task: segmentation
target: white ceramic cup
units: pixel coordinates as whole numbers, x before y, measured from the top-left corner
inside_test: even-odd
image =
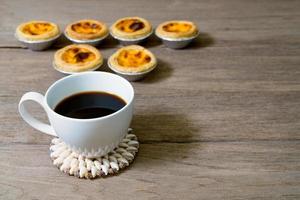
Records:
[[[132,85],[125,79],[115,74],[104,72],[86,72],[78,74],[72,75],[63,78],[57,81],[49,87],[45,95],[34,92],[29,92],[23,95],[19,103],[19,111],[23,119],[34,128],[49,135],[60,137],[72,150],[85,156],[90,158],[103,156],[116,147],[126,134],[132,118],[133,112],[134,91]],[[102,91],[117,95],[126,101],[126,105],[121,109],[109,115],[103,117],[88,119],[79,119],[66,117],[55,112],[54,108],[60,101],[73,94],[79,93],[84,91]],[[50,122],[50,125],[44,123],[34,118],[26,109],[25,104],[28,101],[34,101],[41,105],[44,109]]]

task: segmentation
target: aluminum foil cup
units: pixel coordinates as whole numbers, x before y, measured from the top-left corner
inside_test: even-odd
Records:
[[[62,70],[58,68],[57,67],[55,63],[53,62],[52,64],[55,70],[62,73],[67,75],[76,74],[89,71],[94,71],[101,67],[103,64],[103,63],[100,64],[96,66],[95,67],[88,70],[83,71],[79,72],[70,72]]]
[[[108,67],[114,72],[124,78],[128,80],[129,81],[137,81],[142,79],[153,70],[156,68],[157,64],[148,70],[143,72],[137,72],[139,73],[135,72],[134,73],[130,72],[132,73],[126,72],[121,72],[117,70],[112,67],[109,61],[108,62]]]
[[[23,38],[21,38],[16,35],[15,34],[16,39],[20,42],[25,46],[30,49],[34,51],[40,51],[44,50],[48,48],[59,38],[61,34],[58,34],[58,35],[52,38],[45,40],[34,41],[26,40]]]
[[[152,31],[148,34],[142,37],[133,39],[127,39],[121,38],[112,34],[112,32],[110,33],[112,37],[119,41],[119,43],[125,46],[130,45],[140,44],[140,43],[144,42],[147,38],[151,36],[153,32],[153,30],[150,30]]]
[[[97,46],[101,44],[105,38],[108,38],[106,37],[110,34],[109,33],[104,36],[100,38],[87,40],[80,40],[72,38],[69,36],[68,35],[65,31],[64,33],[65,37],[72,42],[78,44],[86,44],[94,46]]]
[[[198,32],[195,36],[184,38],[168,38],[160,36],[156,34],[156,36],[162,40],[164,45],[168,47],[169,48],[176,49],[180,49],[185,47],[189,45],[194,39],[198,37],[199,33]]]

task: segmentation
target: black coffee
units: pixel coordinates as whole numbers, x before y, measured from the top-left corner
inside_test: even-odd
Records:
[[[61,115],[73,118],[83,119],[87,119],[101,117],[111,114],[119,110],[125,106],[126,102],[120,97],[116,95],[104,92],[89,91],[91,92],[84,92],[75,94],[68,97],[58,103],[54,110],[56,112]]]

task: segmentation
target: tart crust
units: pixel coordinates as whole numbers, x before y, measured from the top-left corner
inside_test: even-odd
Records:
[[[84,40],[88,40],[100,38],[106,36],[108,33],[108,29],[105,23],[96,20],[88,19],[83,19],[85,20],[81,20],[71,23],[66,27],[65,32],[68,36],[75,39]]]
[[[155,32],[157,36],[161,37],[178,39],[183,38],[189,38],[194,36],[197,35],[198,31],[197,27],[193,22],[187,21],[173,20],[175,21],[167,21],[162,23],[157,27]]]
[[[26,22],[19,25],[16,30],[16,34],[19,38],[31,41],[34,41],[45,40],[53,38],[60,34],[59,26],[54,23],[46,21],[28,21],[30,22]]]
[[[126,17],[124,18],[118,19],[111,27],[111,32],[114,36],[125,39],[137,39],[147,35],[152,31],[152,27],[149,21],[143,18],[139,17]]]
[[[111,67],[116,70],[120,72],[131,73],[139,73],[147,71],[155,67],[157,63],[157,61],[154,55],[148,50],[141,46],[137,45],[131,45],[119,49],[110,57],[108,61]]]
[[[57,51],[54,56],[54,63],[56,68],[62,71],[69,72],[78,72],[87,71],[93,69],[97,66],[101,66],[103,62],[103,58],[99,51],[94,47],[89,45],[83,44],[72,44],[74,45],[69,45]]]

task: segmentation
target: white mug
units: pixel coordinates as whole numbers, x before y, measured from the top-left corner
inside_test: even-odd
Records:
[[[123,78],[115,74],[104,72],[84,72],[62,78],[50,86],[44,96],[39,93],[33,92],[29,92],[23,95],[19,103],[19,111],[23,119],[34,128],[49,135],[60,137],[72,150],[87,157],[99,157],[105,155],[116,147],[126,134],[131,122],[133,111],[134,90],[131,84]],[[67,117],[59,114],[54,111],[55,106],[65,98],[73,94],[79,93],[85,91],[99,91],[106,92],[117,95],[125,100],[126,104],[123,108],[109,115],[97,118],[85,119],[79,119]],[[27,110],[24,103],[27,101],[33,101],[39,103],[44,109],[50,122],[50,125],[44,123],[34,118]]]

